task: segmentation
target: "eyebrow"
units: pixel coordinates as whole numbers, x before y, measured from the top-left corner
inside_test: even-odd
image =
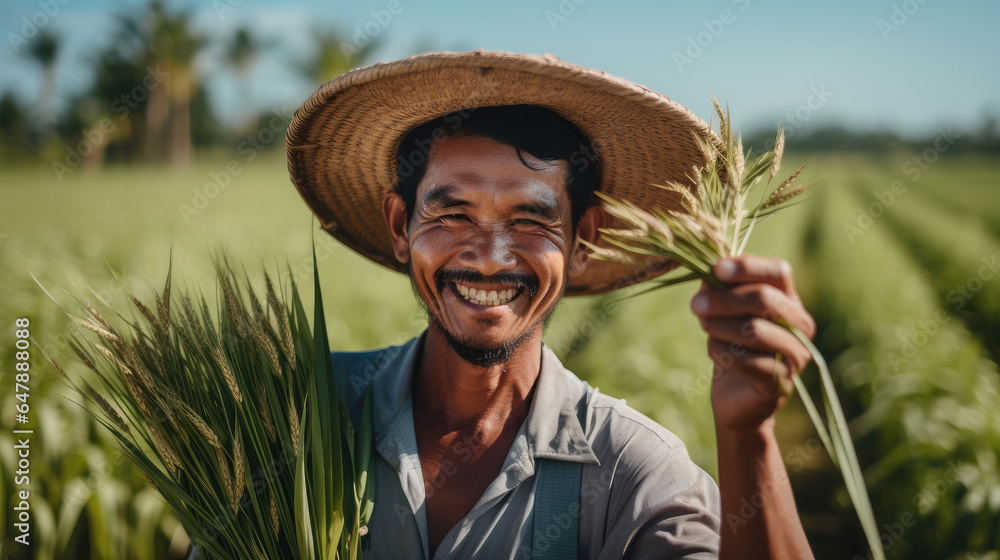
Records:
[[[443,209],[456,207],[469,206],[469,202],[456,197],[454,195],[455,188],[449,185],[445,185],[432,190],[423,198],[423,204],[434,208]]]
[[[442,185],[435,188],[426,194],[422,201],[424,206],[432,209],[441,210],[445,209],[472,206],[471,202],[455,196],[455,187],[451,185]],[[558,218],[559,214],[557,205],[543,200],[527,202],[518,205],[513,209],[517,212],[523,212],[549,220],[554,220]]]
[[[546,202],[532,202],[519,205],[515,208],[518,211],[529,213],[546,219],[553,220],[558,217],[558,208]]]

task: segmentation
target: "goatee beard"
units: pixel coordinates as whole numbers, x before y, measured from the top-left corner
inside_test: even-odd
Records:
[[[485,347],[475,342],[470,338],[460,339],[451,334],[438,319],[431,314],[429,319],[430,327],[444,338],[460,358],[474,365],[486,369],[505,362],[512,358],[522,343],[531,338],[534,333],[534,328],[528,330],[515,339],[497,346]]]

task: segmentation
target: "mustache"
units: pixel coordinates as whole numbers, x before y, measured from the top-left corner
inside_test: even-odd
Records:
[[[536,276],[531,274],[506,271],[487,276],[476,271],[465,269],[461,270],[451,269],[446,269],[438,272],[436,279],[438,291],[442,291],[447,284],[452,282],[463,283],[495,284],[514,285],[520,288],[524,288],[530,297],[534,297],[538,290],[540,283]]]

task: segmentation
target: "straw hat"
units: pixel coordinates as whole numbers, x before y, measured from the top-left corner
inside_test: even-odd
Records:
[[[462,53],[430,53],[354,70],[327,82],[296,111],[286,134],[287,154],[291,179],[326,231],[358,253],[393,270],[405,271],[405,266],[396,261],[381,211],[383,197],[397,185],[397,153],[400,141],[414,127],[451,112],[478,107],[529,104],[547,107],[575,124],[592,142],[599,157],[599,190],[645,207],[680,208],[676,195],[648,185],[673,181],[690,183],[692,168],[705,162],[694,136],[718,141],[706,123],[679,104],[651,90],[603,72],[563,62],[556,57],[479,51]],[[661,274],[677,266],[669,260],[648,261],[637,267],[591,259],[583,276],[572,279],[566,295],[595,294],[617,289]]]

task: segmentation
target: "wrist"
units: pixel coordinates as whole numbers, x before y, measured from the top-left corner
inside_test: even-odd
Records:
[[[725,450],[730,450],[739,454],[751,453],[756,454],[762,453],[768,446],[776,444],[775,431],[775,419],[772,415],[756,426],[747,428],[735,428],[716,422],[716,435],[720,454]]]

